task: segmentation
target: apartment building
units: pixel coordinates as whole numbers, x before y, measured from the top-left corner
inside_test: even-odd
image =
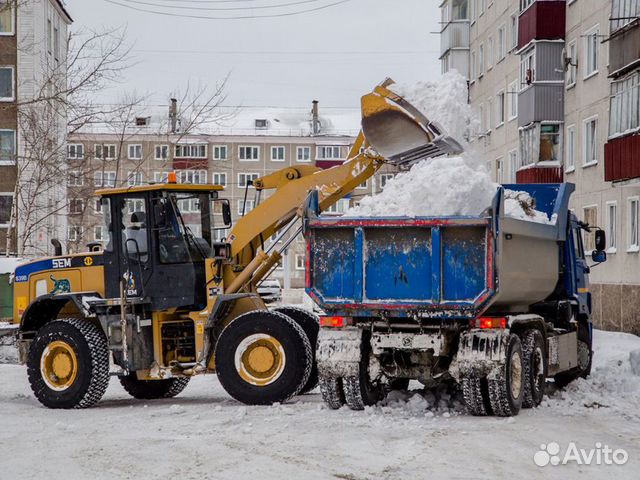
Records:
[[[640,333],[640,318],[634,307],[640,295],[640,261],[638,223],[638,207],[640,167],[636,159],[640,154],[639,126],[640,52],[639,0],[468,0],[467,15],[469,22],[468,63],[469,97],[479,116],[480,130],[474,140],[476,150],[482,154],[496,181],[524,183],[571,182],[577,185],[570,206],[583,220],[607,230],[609,262],[592,269],[591,275],[595,318],[598,325]],[[452,41],[445,34],[451,23],[444,22],[441,45],[443,52]],[[456,67],[452,61],[441,56],[443,71]],[[593,249],[593,234],[587,234],[584,239],[587,250]],[[444,11],[453,0],[446,0],[441,6]],[[503,47],[505,35],[507,39],[506,56]]]
[[[112,125],[83,130],[69,137],[67,159],[68,170],[67,187],[69,201],[69,221],[66,245],[68,250],[77,251],[86,248],[86,244],[97,242],[103,244],[108,240],[106,228],[94,190],[101,187],[128,186],[150,183],[166,182],[168,172],[176,171],[178,182],[200,184],[211,183],[225,186],[221,196],[230,200],[234,222],[255,207],[260,198],[250,184],[255,179],[289,166],[314,165],[324,169],[340,164],[347,158],[358,131],[361,113],[357,110],[324,108],[322,115],[313,115],[313,110],[301,108],[282,109],[246,107],[228,110],[233,112],[223,125],[204,126],[188,133],[162,131],[167,124],[165,110],[153,112],[142,111],[116,134]],[[281,266],[273,274],[286,289],[304,287],[304,241],[300,236],[286,249]],[[334,205],[328,213],[342,213],[362,196],[382,187],[391,174],[385,170],[355,190],[353,194]],[[219,230],[219,239],[225,238],[229,231]],[[262,201],[270,195],[269,190],[262,193]],[[265,239],[266,247],[276,238]]]
[[[52,78],[65,79],[67,48],[67,28],[73,22],[61,0],[57,0],[0,1],[0,252],[4,253],[8,244],[10,252],[26,255],[47,252],[47,248],[41,249],[35,248],[35,244],[47,245],[50,239],[57,236],[66,229],[64,210],[66,190],[54,182],[32,198],[26,195],[33,184],[33,172],[37,171],[40,153],[34,151],[35,143],[46,143],[43,138],[35,139],[35,129],[27,133],[26,111],[33,113],[42,106],[42,114],[30,115],[31,119],[37,118],[40,124],[48,118],[52,120],[45,130],[49,133],[46,141],[54,145],[63,145],[66,132],[66,113],[58,108],[44,114],[45,106],[32,101]],[[27,216],[22,209],[27,204],[29,209],[30,225],[34,227],[26,242],[17,242],[18,236],[26,237],[25,229],[29,228],[23,220]],[[57,163],[62,165],[64,156],[60,154]],[[12,234],[8,242],[7,235],[10,230]],[[13,211],[14,225],[10,225]],[[56,163],[56,158],[49,158],[52,163]]]

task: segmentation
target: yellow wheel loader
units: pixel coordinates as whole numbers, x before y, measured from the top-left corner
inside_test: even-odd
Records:
[[[105,392],[110,375],[117,375],[126,391],[137,399],[171,398],[181,392],[194,374],[215,373],[229,394],[245,404],[272,404],[313,388],[317,382],[314,354],[319,320],[310,312],[294,308],[268,309],[257,293],[257,286],[281,260],[281,253],[299,232],[294,230],[310,190],[319,190],[320,208],[325,210],[371,176],[387,161],[375,151],[380,151],[395,164],[407,164],[428,154],[460,153],[461,147],[393,92],[386,81],[362,99],[363,127],[346,162],[327,171],[311,166],[288,167],[252,182],[257,196],[270,189],[274,193],[237,221],[223,241],[216,241],[216,230],[230,228],[231,218],[228,200],[221,197],[221,186],[176,184],[174,175],[164,184],[98,190],[110,241],[101,250],[63,256],[58,242],[56,256],[20,265],[14,273],[14,321],[19,324],[18,343],[21,361],[27,364],[30,384],[38,401],[50,408],[83,408],[95,404]],[[289,232],[288,240],[269,249],[264,242],[274,235],[283,238]]]

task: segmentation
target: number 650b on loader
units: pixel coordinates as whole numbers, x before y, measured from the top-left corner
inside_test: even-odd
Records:
[[[289,242],[300,232],[300,227],[276,252],[265,248],[264,240],[278,234],[282,236],[296,225],[309,191],[318,190],[322,211],[343,197],[381,168],[385,160],[368,147],[374,144],[392,163],[409,163],[425,154],[460,153],[460,147],[402,99],[386,88],[387,82],[363,98],[363,127],[373,142],[360,133],[345,164],[325,170],[310,166],[290,166],[253,182],[257,196],[268,189],[275,192],[238,220],[224,242],[215,241],[214,230],[231,225],[229,201],[218,197],[222,186],[166,184],[99,190],[109,241],[103,250],[63,256],[59,247],[56,256],[27,263],[16,268],[14,290],[14,322],[20,323],[18,343],[21,361],[27,363],[29,380],[38,401],[51,408],[83,408],[95,404],[107,390],[111,359],[124,388],[134,397],[147,399],[173,397],[184,389],[192,375],[216,372],[223,387],[236,399],[247,404],[272,404],[313,388],[318,383],[314,354],[319,322],[313,314],[294,308],[267,309],[257,292],[257,284],[273,270]]]

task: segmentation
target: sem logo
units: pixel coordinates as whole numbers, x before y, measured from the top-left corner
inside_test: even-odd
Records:
[[[69,258],[65,258],[61,259],[53,259],[52,262],[52,268],[56,269],[63,268],[70,268],[71,266],[71,259]]]
[[[541,444],[539,452],[536,452],[533,458],[535,464],[540,467],[563,465],[570,463],[575,463],[579,465],[622,465],[626,463],[629,457],[627,452],[623,449],[613,449],[607,445],[603,445],[599,442],[595,442],[595,448],[588,449],[578,448],[574,442],[570,442],[565,452],[561,456],[561,449],[559,444],[555,442],[551,442],[548,444]]]

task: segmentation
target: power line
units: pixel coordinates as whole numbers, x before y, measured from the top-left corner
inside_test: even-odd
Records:
[[[353,0],[341,0],[325,5],[303,10],[292,12],[287,12],[278,14],[258,15],[229,16],[223,17],[180,14],[153,10],[146,8],[142,8],[127,4],[124,4],[114,0],[104,0],[105,2],[123,7],[131,10],[165,16],[180,18],[208,19],[213,20],[228,20],[249,19],[272,18],[294,16],[307,13],[315,12],[352,1]]]
[[[185,10],[216,11],[240,11],[279,8],[319,2],[325,0],[300,0],[292,2],[273,5],[250,6],[218,7],[206,7],[188,6],[161,4],[140,0],[119,0],[124,2],[139,5],[144,5],[165,8]]]
[[[407,50],[401,51],[308,51],[283,51],[271,50],[273,51],[261,50],[255,51],[225,50],[215,51],[170,49],[172,50],[150,49],[133,49],[133,52],[144,53],[175,54],[227,55],[420,55],[433,53],[437,53],[438,50],[420,50],[411,51]]]

